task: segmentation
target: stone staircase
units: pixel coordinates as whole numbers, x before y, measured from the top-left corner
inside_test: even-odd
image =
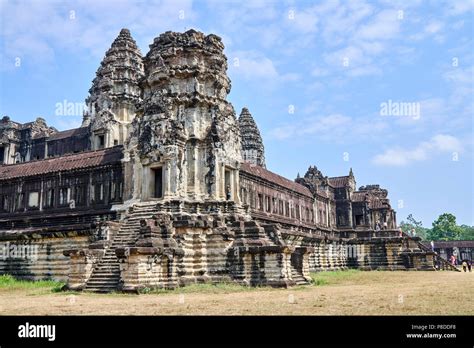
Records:
[[[442,257],[437,253],[435,253],[434,258],[434,263],[435,269],[440,271],[444,270],[449,271],[456,271],[461,272],[461,270],[455,266],[453,265],[447,260]],[[419,241],[417,243],[420,249],[424,251],[429,252],[431,251],[431,249],[425,246]],[[438,267],[435,266],[437,265]]]
[[[305,285],[309,284],[309,283],[297,269],[293,266],[291,266],[291,277],[292,279],[295,283],[295,285]]]
[[[150,218],[157,211],[156,202],[151,203],[138,203],[131,207],[124,220],[121,225],[120,229],[114,237],[110,246],[105,251],[104,255],[98,264],[94,268],[90,277],[85,286],[85,291],[98,292],[104,293],[114,291],[118,289],[120,280],[120,268],[118,259],[115,253],[115,249],[122,247],[129,247],[134,246],[139,236],[140,220]]]

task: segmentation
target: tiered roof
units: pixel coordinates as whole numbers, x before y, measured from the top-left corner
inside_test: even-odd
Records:
[[[260,166],[265,167],[264,147],[261,135],[257,126],[253,118],[248,109],[245,106],[242,110],[238,120],[239,124],[242,142],[241,144],[242,148],[242,154],[244,161],[246,161]]]
[[[140,92],[139,83],[144,74],[143,67],[142,55],[135,41],[132,37],[128,29],[122,29],[103,59],[94,79],[92,86],[89,91],[90,95],[86,101],[89,107],[95,107],[95,113],[107,107],[103,105],[107,98],[108,102],[123,101],[128,101],[132,103],[138,102],[141,94]],[[113,105],[108,105],[112,108]]]

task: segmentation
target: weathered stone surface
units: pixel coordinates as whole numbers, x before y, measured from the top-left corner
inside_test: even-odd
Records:
[[[4,116],[0,121],[0,165],[5,164],[12,164],[37,159],[42,159],[46,157],[46,139],[57,132],[56,128],[47,126],[46,122],[43,118],[39,117],[33,122],[29,122],[24,124],[12,121],[9,116]]]
[[[127,140],[129,132],[129,126],[136,114],[136,106],[141,100],[141,89],[138,82],[144,77],[143,61],[141,53],[128,29],[122,29],[103,59],[94,79],[86,103],[88,109],[84,115],[83,127],[89,127],[92,150],[122,144]]]
[[[266,168],[265,161],[264,146],[260,132],[253,118],[248,109],[245,106],[242,110],[238,120],[241,135],[242,157],[243,160],[256,165]]]
[[[104,255],[104,249],[95,249],[89,248],[87,249],[78,249],[64,250],[63,254],[70,258],[70,266],[68,271],[67,286],[68,290],[84,290],[85,285],[89,280],[94,269]]]
[[[159,195],[148,184],[155,168],[162,168],[164,180],[162,196],[166,198],[185,198],[193,200],[201,200],[205,199],[224,200],[228,198],[238,202],[238,169],[241,158],[239,130],[232,105],[225,100],[230,88],[230,81],[226,74],[227,62],[223,52],[224,47],[219,37],[190,30],[185,33],[167,32],[156,38],[144,60],[146,78],[142,81],[143,101],[133,124],[133,133],[130,139],[128,148],[135,165],[135,178],[143,177],[144,181],[136,180],[133,190],[133,198],[152,198]]]
[[[69,258],[62,253],[70,248],[79,249],[88,248],[93,235],[88,233],[80,233],[73,231],[67,233],[61,233],[42,235],[38,233],[31,234],[28,239],[23,234],[19,235],[13,234],[0,240],[1,257],[0,258],[0,274],[10,274],[19,279],[38,280],[46,279],[62,281],[67,281],[70,274],[70,265]]]
[[[418,240],[407,237],[395,237],[358,238],[348,241],[348,256],[347,263],[349,267],[367,270],[435,270],[433,259],[434,252],[422,250]]]

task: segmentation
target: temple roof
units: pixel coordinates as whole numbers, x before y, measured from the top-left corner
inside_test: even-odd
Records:
[[[339,177],[332,177],[328,178],[329,184],[330,185],[335,188],[340,188],[345,187],[349,185],[349,182],[350,176],[341,176]]]
[[[90,96],[87,98],[86,102],[90,108],[90,103],[95,103],[94,106],[97,112],[105,108],[104,101],[112,102],[117,98],[121,100],[126,99],[135,102],[139,100],[140,96],[140,90],[138,86],[139,81],[143,75],[143,67],[142,54],[135,41],[132,37],[128,29],[122,29],[117,37],[107,51],[97,71],[91,87],[89,91]]]
[[[248,109],[244,106],[238,119],[242,142],[241,144],[242,146],[243,156],[246,161],[265,167],[264,147],[261,135],[256,123],[253,118]],[[250,157],[250,153],[248,154],[244,153],[249,150],[257,150],[257,158],[245,158]]]
[[[50,158],[42,160],[32,161],[17,164],[5,165],[0,166],[0,180],[7,180],[16,178],[33,176],[38,175],[43,175],[51,173],[60,172],[93,167],[116,163],[120,161],[122,157],[122,146],[116,146],[116,147],[87,152],[83,152],[79,154],[66,155],[66,156]]]
[[[238,119],[242,138],[243,142],[246,146],[252,146],[256,148],[263,147],[263,143],[262,138],[256,123],[253,118],[248,109],[245,106],[242,110],[240,115]]]
[[[54,140],[58,140],[74,136],[83,135],[89,134],[89,129],[86,127],[79,127],[81,128],[76,128],[58,132],[52,135],[48,138],[48,141]]]
[[[355,191],[357,192],[353,192],[351,196],[351,200],[354,202],[362,202],[366,200],[366,196],[367,197],[370,195],[366,192],[365,192]]]
[[[263,167],[246,162],[241,164],[241,171],[242,171],[261,178],[275,184],[288,189],[309,197],[312,198],[313,196],[310,190],[306,187],[300,184],[283,177],[264,168]]]

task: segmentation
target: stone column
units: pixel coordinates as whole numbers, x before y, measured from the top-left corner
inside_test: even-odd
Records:
[[[171,166],[170,161],[165,161],[163,168],[164,183],[163,192],[163,197],[166,198],[173,196],[172,192],[171,191]]]

